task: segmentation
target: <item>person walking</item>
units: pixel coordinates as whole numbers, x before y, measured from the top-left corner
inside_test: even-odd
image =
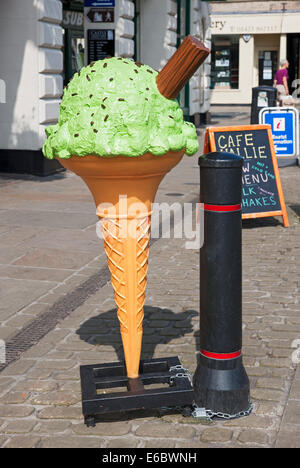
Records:
[[[288,73],[289,63],[287,59],[282,59],[280,62],[280,68],[276,73],[274,79],[274,87],[276,87],[278,94],[277,100],[280,102],[284,101],[287,96],[289,96],[289,89],[288,85],[289,75]]]

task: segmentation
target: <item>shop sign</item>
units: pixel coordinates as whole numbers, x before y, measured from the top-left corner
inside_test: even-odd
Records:
[[[74,11],[64,10],[63,15],[63,25],[65,28],[72,27],[82,27],[83,25],[84,16],[82,12]]]
[[[252,36],[249,34],[245,34],[244,33],[243,38],[246,44],[247,43],[250,41],[250,40]]]
[[[115,0],[98,0],[100,1],[94,0],[84,0],[84,6],[87,7],[115,7]]]
[[[273,12],[266,14],[256,11],[249,13],[237,12],[213,14],[211,16],[211,34],[216,35],[237,34],[241,35],[264,34],[272,34],[277,33],[281,34],[286,33],[299,33],[300,12],[294,11],[287,12],[283,15]]]
[[[276,155],[270,125],[248,125],[246,126],[218,127],[211,127],[206,130],[204,153],[222,151],[236,154],[244,158],[244,162],[242,180],[242,219],[248,219],[275,216],[283,216],[283,221],[285,226],[289,226],[286,207],[284,199]]]
[[[113,23],[114,21],[114,8],[103,9],[97,8],[99,9],[93,8],[88,12],[87,16],[92,23]]]
[[[211,22],[211,26],[212,30],[222,31],[224,28],[226,24],[226,21],[224,20],[212,20]]]
[[[276,154],[277,156],[295,158],[298,156],[299,146],[299,112],[297,109],[290,107],[268,107],[261,110],[259,116],[259,120],[261,124],[267,124],[271,125],[272,133]]]
[[[211,28],[212,34],[241,34],[247,43],[246,39],[250,40],[250,36],[253,34],[276,33],[280,33],[282,30],[282,26],[277,17],[275,18],[271,17],[267,18],[267,23],[266,20],[265,15],[241,16],[243,15],[232,15],[229,19],[226,15],[226,17],[221,17],[212,16],[211,24]]]
[[[115,30],[93,30],[89,29],[88,32],[88,64],[95,61],[104,59],[109,56],[113,57],[115,54]]]

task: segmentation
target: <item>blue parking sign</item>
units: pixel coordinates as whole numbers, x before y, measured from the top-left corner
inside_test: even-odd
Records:
[[[84,6],[87,7],[115,7],[115,0],[84,0]]]
[[[263,108],[260,113],[260,124],[268,124],[271,126],[276,155],[280,157],[297,157],[298,151],[298,118],[297,110],[293,108]]]

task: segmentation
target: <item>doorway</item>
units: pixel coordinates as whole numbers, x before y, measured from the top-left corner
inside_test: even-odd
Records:
[[[68,2],[65,0],[64,3],[63,17],[64,47],[64,85],[66,86],[72,78],[75,73],[79,71],[84,65],[84,54],[85,50],[84,31],[84,22],[83,5],[81,6],[70,1]]]
[[[278,67],[278,51],[270,51],[260,50],[259,53],[259,86],[273,86],[274,77]]]
[[[68,83],[76,72],[79,72],[84,65],[84,40],[83,33],[75,29],[70,28],[65,31],[65,54],[64,58],[65,64],[65,75],[64,79],[65,85]]]
[[[300,34],[287,34],[287,58],[290,64],[289,69],[289,87],[291,91],[296,88],[300,85]],[[295,84],[295,80],[299,80],[299,82]]]

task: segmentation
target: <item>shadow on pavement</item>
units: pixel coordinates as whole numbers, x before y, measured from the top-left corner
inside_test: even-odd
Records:
[[[182,337],[193,331],[192,318],[200,314],[194,310],[187,310],[180,313],[175,313],[169,309],[164,309],[157,307],[145,306],[144,310],[142,359],[152,359],[157,345],[170,343],[174,339]],[[107,346],[111,345],[114,348],[120,362],[124,362],[124,357],[120,331],[120,325],[117,316],[117,309],[115,308],[93,317],[82,324],[76,332],[82,340],[94,345],[99,346],[103,345]]]
[[[266,227],[283,226],[283,223],[277,219],[273,217],[268,217],[264,218],[256,218],[244,220],[242,222],[242,228],[245,229],[252,229]]]
[[[8,173],[0,173],[0,186],[3,185],[14,182],[21,181],[43,182],[52,181],[58,180],[66,178],[66,175],[67,171],[63,169],[61,171],[52,175],[46,176],[37,176],[28,174]]]
[[[290,209],[293,210],[293,211],[300,219],[300,205],[289,205]]]

